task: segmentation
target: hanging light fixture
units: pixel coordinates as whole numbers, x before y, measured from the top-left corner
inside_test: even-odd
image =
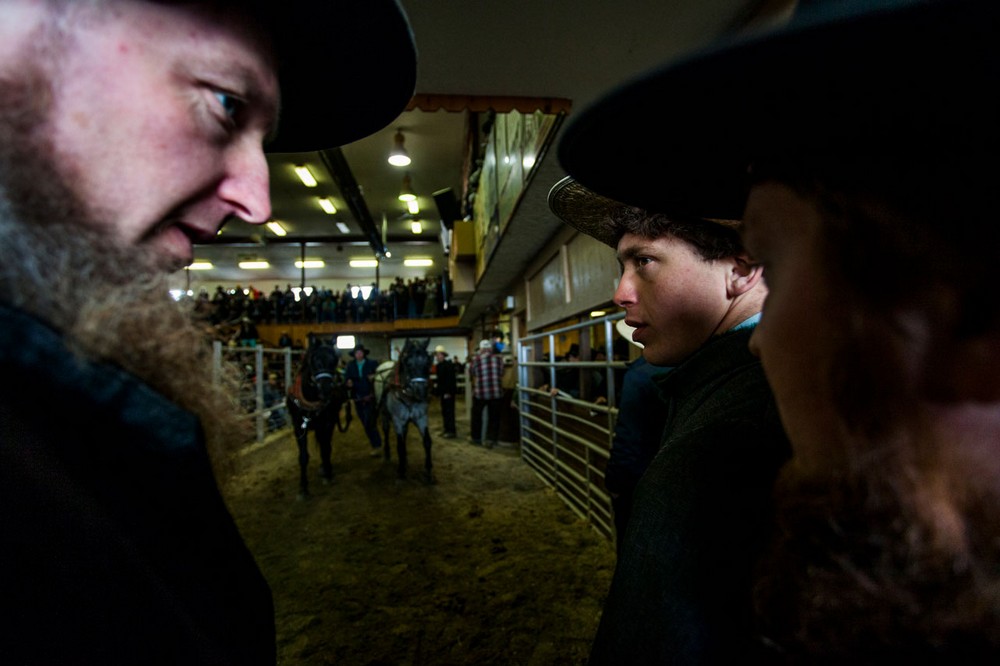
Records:
[[[403,180],[402,187],[398,197],[399,201],[407,202],[415,200],[417,195],[413,192],[409,174],[405,174]]]
[[[415,199],[406,202],[406,203],[409,214],[415,215],[419,214],[420,210],[418,201]]]
[[[394,139],[394,145],[388,156],[388,163],[394,166],[401,167],[407,166],[412,162],[404,145],[404,136],[401,130],[397,130]]]

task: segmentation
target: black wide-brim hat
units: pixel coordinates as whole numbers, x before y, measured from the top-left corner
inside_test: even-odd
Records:
[[[898,161],[949,159],[959,155],[996,161],[1000,116],[996,86],[1000,79],[1000,3],[995,0],[835,0],[806,3],[781,27],[727,39],[662,67],[609,93],[572,120],[559,143],[558,156],[564,170],[588,188],[607,197],[652,211],[698,218],[741,218],[748,190],[748,170],[754,161],[791,156],[889,156]]]
[[[270,153],[315,151],[341,146],[368,136],[384,128],[399,116],[413,96],[416,80],[417,54],[413,35],[407,16],[396,0],[249,0],[236,5],[259,18],[262,27],[271,34],[278,63],[278,76],[281,93],[281,110],[276,138],[264,148]]]
[[[621,209],[629,207],[619,202],[603,196],[585,187],[571,176],[567,176],[556,183],[550,190],[547,200],[550,210],[565,223],[607,245],[617,250],[621,232],[613,220]],[[697,218],[699,222],[717,224],[735,229],[740,228],[740,222],[735,220],[709,219]]]

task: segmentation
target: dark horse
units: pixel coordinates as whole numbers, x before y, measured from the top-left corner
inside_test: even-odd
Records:
[[[339,354],[335,348],[321,344],[312,344],[305,355],[294,380],[289,386],[287,394],[287,407],[290,415],[299,452],[300,480],[300,499],[309,498],[308,477],[308,432],[312,427],[320,451],[321,467],[321,476],[325,483],[332,481],[331,443],[334,426],[345,433],[351,421],[351,410],[346,387],[339,371]],[[341,426],[340,412],[343,405],[346,410],[345,420]]]
[[[428,427],[428,403],[430,370],[432,365],[431,356],[427,350],[429,339],[419,342],[408,339],[397,362],[389,361],[380,365],[376,373],[376,392],[378,400],[378,413],[382,426],[385,444],[384,448],[386,462],[390,457],[389,421],[391,420],[396,434],[398,463],[397,476],[405,479],[407,470],[406,434],[409,423],[414,423],[421,434],[425,455],[423,480],[428,483],[434,483],[431,453],[432,442]]]

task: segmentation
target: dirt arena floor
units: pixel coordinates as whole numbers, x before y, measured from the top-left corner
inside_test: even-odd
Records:
[[[395,464],[372,458],[361,425],[355,420],[346,434],[334,433],[334,483],[325,487],[319,480],[318,454],[312,441],[312,498],[297,500],[297,453],[289,428],[242,452],[237,473],[223,489],[231,510],[272,589],[275,601],[279,665],[322,664],[367,665],[541,665],[584,664],[613,568],[613,545],[576,516],[520,459],[515,443],[505,443],[492,450],[467,444],[468,425],[460,416],[458,439],[442,439],[436,403],[431,407],[436,485],[425,485],[419,477],[424,455],[414,428],[409,433],[410,479],[396,480]]]

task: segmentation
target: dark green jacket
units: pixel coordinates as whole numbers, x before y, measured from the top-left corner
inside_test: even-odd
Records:
[[[662,446],[638,484],[632,513],[592,651],[590,664],[689,664],[746,663],[751,649],[751,568],[769,527],[771,490],[777,471],[790,454],[760,362],[747,349],[751,330],[744,329],[716,337],[673,371],[656,379],[666,402],[667,416]]]

